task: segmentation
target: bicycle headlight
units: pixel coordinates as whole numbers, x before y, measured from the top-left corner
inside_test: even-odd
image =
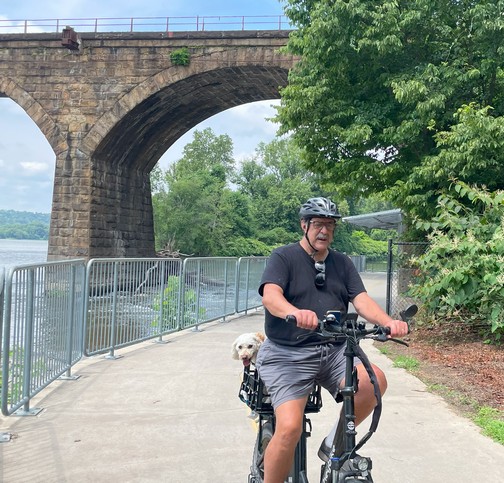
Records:
[[[362,472],[365,472],[369,470],[371,465],[370,466],[370,461],[368,458],[357,456],[354,461],[355,468]]]

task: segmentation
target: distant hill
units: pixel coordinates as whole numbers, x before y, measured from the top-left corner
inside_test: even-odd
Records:
[[[49,236],[50,213],[36,213],[23,211],[5,210],[0,210],[0,239],[20,239],[47,240]]]

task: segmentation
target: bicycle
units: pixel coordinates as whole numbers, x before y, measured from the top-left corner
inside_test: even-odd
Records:
[[[370,339],[382,342],[393,341],[407,346],[407,342],[389,337],[389,328],[378,326],[368,329],[365,322],[359,322],[357,313],[349,313],[343,319],[339,311],[329,311],[319,323],[319,327],[317,331],[323,340],[345,340],[345,386],[340,389],[336,400],[343,403],[344,451],[339,457],[335,457],[334,452],[339,435],[335,434],[328,461],[321,465],[320,483],[374,483],[371,474],[372,462],[369,457],[360,456],[357,452],[369,439],[377,429],[382,407],[380,390],[371,363],[359,345],[362,339]],[[263,461],[266,448],[273,435],[275,428],[275,415],[265,387],[255,369],[249,366],[244,368],[244,375],[239,394],[239,398],[257,414],[258,430],[248,479],[248,483],[263,483]],[[354,397],[358,389],[357,373],[354,364],[354,357],[359,357],[373,384],[376,403],[368,432],[356,444]],[[311,435],[311,423],[306,414],[319,412],[322,407],[321,388],[317,384],[308,398],[303,417],[303,430],[295,451],[294,462],[285,483],[307,483],[306,439]],[[418,310],[415,304],[400,313],[400,318],[408,323]],[[286,322],[295,323],[295,318],[288,316]]]

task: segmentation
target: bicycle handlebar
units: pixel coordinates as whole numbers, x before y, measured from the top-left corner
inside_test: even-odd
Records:
[[[406,345],[407,343],[398,339],[390,338],[390,327],[376,325],[372,328],[368,329],[365,323],[357,323],[357,314],[353,313],[349,313],[341,321],[337,319],[334,312],[328,312],[319,323],[316,331],[322,338],[346,338],[351,337],[358,340],[369,338],[382,342],[390,341]],[[400,313],[400,318],[407,323],[417,312],[418,308],[416,305],[412,305]],[[287,315],[286,322],[293,324],[297,324],[296,316],[292,315]]]

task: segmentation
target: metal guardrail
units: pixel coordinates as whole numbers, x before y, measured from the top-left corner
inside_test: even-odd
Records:
[[[12,20],[0,19],[0,34],[15,33],[21,34],[51,32],[61,33],[63,28],[70,26],[80,33],[89,32],[93,33],[106,32],[172,32],[183,31],[254,30],[287,30],[292,29],[289,19],[283,15],[272,15],[270,16],[204,16],[170,17],[100,18],[79,18]]]
[[[109,351],[109,357],[113,359],[115,349],[133,344],[172,332],[178,329],[177,325],[172,323],[178,311],[179,284],[178,279],[180,275],[182,263],[180,259],[139,258],[135,259],[104,258],[89,260],[86,271],[87,289],[85,300],[85,328],[84,352],[86,356]],[[174,288],[174,276],[177,280]]]
[[[4,281],[4,269],[0,273],[0,316],[0,326],[2,337],[0,347],[1,371],[1,410],[4,415],[16,414],[21,415],[37,414],[38,409],[29,407],[33,397],[57,378],[72,378],[70,368],[84,356],[107,353],[106,358],[114,358],[116,349],[154,338],[161,340],[164,335],[192,327],[199,331],[199,325],[262,306],[257,290],[267,257],[227,258],[212,258],[160,259],[91,259],[86,266],[83,260],[26,265],[12,268]]]
[[[12,268],[6,278],[2,338],[2,376],[1,409],[3,414],[8,415],[16,411],[20,415],[35,414],[37,409],[30,409],[30,399],[60,376],[70,377],[70,369],[82,356],[82,329],[83,299],[85,279],[85,263],[81,260],[20,266]]]
[[[161,341],[163,335],[192,327],[197,329],[199,325],[262,306],[257,290],[267,257],[239,258],[224,257],[194,258],[183,260],[154,258],[124,259],[111,258],[90,260],[87,267],[87,292],[85,307],[86,319],[84,352],[86,356],[108,352],[107,357],[113,358],[116,349],[157,337]]]
[[[262,305],[262,300],[258,292],[258,289],[262,275],[268,259],[259,257],[257,258],[247,258],[239,258],[238,271],[236,309],[237,312],[246,312]]]

